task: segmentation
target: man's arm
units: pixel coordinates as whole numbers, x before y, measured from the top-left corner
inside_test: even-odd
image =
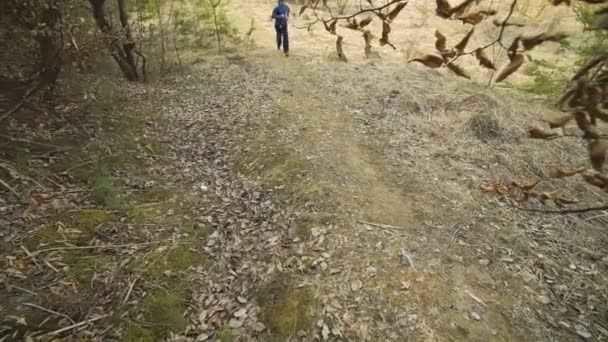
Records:
[[[272,12],[272,19],[276,19],[277,17],[278,8],[276,7],[275,7]]]

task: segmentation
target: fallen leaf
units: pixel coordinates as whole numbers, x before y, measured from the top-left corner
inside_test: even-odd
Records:
[[[355,292],[359,291],[362,287],[362,285],[363,285],[361,280],[357,279],[357,280],[352,281],[350,286],[352,291]]]
[[[323,323],[322,332],[321,330],[322,336],[322,337],[324,341],[329,339],[329,336],[330,332],[329,328],[327,324]]]
[[[564,115],[547,120],[549,124],[551,129],[562,127],[564,126],[574,118],[574,116],[573,115],[569,113]]]
[[[237,329],[242,327],[243,325],[243,321],[235,318],[234,318],[230,320],[228,324],[231,328]]]
[[[247,309],[245,308],[241,308],[233,314],[235,318],[236,317],[239,318],[243,317],[247,315]]]
[[[547,140],[558,136],[560,134],[558,134],[554,132],[548,132],[543,129],[540,127],[534,126],[536,127],[532,127],[528,130],[529,136],[530,138]]]

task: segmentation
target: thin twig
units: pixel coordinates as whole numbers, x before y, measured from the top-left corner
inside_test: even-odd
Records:
[[[5,182],[1,179],[0,180],[0,185],[4,186],[6,188],[13,193],[16,197],[21,198],[21,195]]]
[[[139,279],[139,277],[138,277],[134,279],[134,280],[130,285],[127,294],[126,293],[125,297],[123,301],[123,304],[126,304],[131,294],[135,284]]]
[[[38,294],[30,290],[20,287],[16,285],[11,284],[10,287],[26,293],[30,294],[34,296],[39,296]]]
[[[547,210],[543,209],[525,208],[517,206],[511,206],[519,210],[531,212],[535,212],[549,214],[565,214],[584,213],[588,212],[608,210],[608,205],[604,205],[602,206],[582,208],[565,209],[557,210]]]
[[[61,272],[48,261],[47,260],[43,260],[43,261],[47,267],[48,267],[56,273],[60,273]]]
[[[123,248],[137,246],[141,246],[153,244],[160,242],[161,241],[153,241],[151,242],[140,243],[124,244],[111,245],[89,246],[79,246],[57,247],[44,249],[33,252],[34,256],[41,253],[53,251],[74,250],[99,249],[104,249]]]
[[[362,224],[366,225],[383,229],[388,229],[401,230],[405,230],[405,228],[401,227],[384,224],[378,223],[369,222],[360,220],[357,220],[357,222]]]
[[[335,16],[331,15],[331,11],[330,14],[333,20],[348,20],[367,12],[378,12],[393,5],[394,4],[405,2],[409,2],[410,1],[398,0],[393,0],[381,6],[372,8],[362,9],[359,11],[351,15],[345,16]]]
[[[38,83],[26,91],[26,92],[23,96],[21,101],[14,107],[2,116],[0,118],[0,122],[6,119],[13,114],[18,111],[23,107],[30,96],[37,90],[38,90],[42,82],[38,82]]]
[[[585,221],[589,221],[600,218],[607,217],[608,217],[608,213],[604,213],[602,214],[590,217],[585,219]]]
[[[478,297],[469,291],[467,290],[463,291],[473,299],[484,306],[487,307],[487,304],[482,300]]]
[[[31,177],[20,174],[16,169],[16,168],[11,165],[7,163],[0,163],[0,168],[2,168],[9,172],[10,175],[14,178],[26,179],[32,182],[40,187],[43,191],[47,191],[47,188],[38,182],[38,181]]]
[[[20,247],[28,257],[32,259],[32,261],[35,265],[39,267],[38,263],[36,259],[28,249],[23,245],[20,246]]]
[[[8,135],[2,134],[0,134],[0,137],[3,138],[7,139],[12,142],[24,143],[44,147],[56,149],[62,151],[62,147],[61,147],[57,145],[42,143],[35,142],[30,140],[17,138]]]
[[[460,227],[456,229],[452,235],[452,236],[448,245],[445,250],[447,253],[447,251],[454,242],[456,238],[456,236],[461,230],[465,228],[464,224],[463,226],[462,224]]]
[[[509,21],[514,13],[518,0],[513,0],[510,6],[509,12],[505,19],[501,22],[500,26],[501,28],[499,34],[497,38],[491,42],[481,47],[476,48],[470,51],[457,54],[450,62],[451,63],[458,59],[460,57],[467,55],[471,55],[475,54],[479,50],[484,50],[493,46],[497,44],[505,48],[502,42],[505,31]],[[450,63],[445,63],[448,64]]]
[[[87,166],[95,162],[96,161],[90,160],[76,165],[69,168],[59,173],[59,174],[64,175],[65,175],[74,170],[81,167]]]
[[[67,319],[72,323],[76,323],[72,318],[65,314],[55,311],[39,306],[35,304],[29,303],[23,303],[24,306],[26,306],[38,309],[39,310],[49,313],[66,318]]]
[[[41,336],[55,336],[65,332],[85,325],[102,319],[107,317],[109,315],[103,315],[98,317],[83,321],[69,326],[47,333]]]
[[[406,258],[410,266],[415,271],[417,271],[415,267],[415,265],[412,256],[406,250],[402,248],[401,250],[402,256]]]

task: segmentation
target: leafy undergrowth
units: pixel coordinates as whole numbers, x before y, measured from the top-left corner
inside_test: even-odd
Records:
[[[263,74],[254,68],[245,73],[229,59],[213,61],[226,66],[220,74],[214,66],[196,72],[197,81],[170,78],[160,85],[119,85],[103,77],[91,85],[75,84],[63,90],[66,101],[80,96],[78,88],[88,93],[87,100],[75,103],[68,102],[55,119],[31,127],[16,120],[2,133],[11,138],[2,148],[0,156],[11,172],[1,175],[18,195],[0,202],[2,235],[8,248],[3,250],[2,297],[10,299],[0,307],[3,327],[0,335],[15,339],[75,336],[130,341],[156,341],[178,335],[225,341],[237,340],[240,336],[259,336],[264,339],[283,340],[312,331],[315,320],[313,310],[299,313],[299,306],[316,302],[313,292],[302,287],[298,272],[308,271],[314,260],[310,254],[283,266],[292,270],[292,277],[283,280],[284,289],[275,294],[273,256],[283,254],[285,246],[296,241],[301,251],[324,242],[317,228],[318,219],[306,219],[312,193],[295,196],[297,189],[280,187],[290,178],[300,178],[303,189],[309,183],[300,172],[307,167],[297,159],[288,160],[289,151],[255,160],[245,143],[254,131],[254,119],[244,105],[256,107],[260,118],[265,98],[258,86]],[[244,88],[242,93],[229,92],[223,78],[233,78]],[[27,139],[14,138],[25,131]],[[263,166],[258,170],[247,170],[254,165]]]
[[[0,151],[3,164],[3,179],[11,179],[10,185],[21,198],[9,198],[0,202],[0,208],[5,214],[0,221],[6,248],[2,251],[4,264],[2,297],[9,300],[2,308],[2,335],[11,339],[20,339],[36,336],[56,336],[53,332],[70,325],[88,320],[110,327],[126,340],[157,340],[172,332],[181,332],[187,323],[183,315],[194,284],[188,278],[189,269],[205,266],[205,255],[198,249],[206,234],[205,226],[194,230],[190,204],[200,198],[161,176],[165,169],[160,166],[170,158],[158,128],[168,124],[167,119],[148,108],[126,105],[130,98],[137,96],[137,89],[122,89],[110,80],[102,78],[90,88],[76,83],[73,88],[95,93],[95,99],[66,104],[65,110],[43,126],[23,125],[18,119],[1,132],[7,140]],[[76,90],[67,87],[61,91],[64,98],[74,98]],[[17,134],[24,132],[27,138],[16,138]]]
[[[293,65],[294,58],[277,60],[264,53],[249,59],[239,55],[203,56],[204,61],[184,77],[166,79],[162,84],[130,86],[106,85],[139,105],[125,108],[120,96],[97,89],[96,99],[115,99],[114,104],[98,100],[78,109],[84,115],[67,118],[57,127],[16,125],[6,130],[13,140],[2,146],[2,175],[18,194],[0,203],[2,235],[10,248],[3,250],[2,297],[10,299],[1,308],[7,339],[38,336],[81,323],[77,328],[56,333],[61,337],[153,342],[162,339],[235,341],[240,340],[285,341],[300,339],[371,340],[511,340],[600,336],[606,310],[604,236],[596,226],[603,218],[539,218],[512,211],[505,203],[482,192],[480,185],[494,177],[504,180],[547,175],[543,161],[559,155],[561,144],[540,148],[524,142],[523,126],[532,121],[530,112],[547,109],[524,98],[505,105],[494,92],[401,68],[406,77],[395,79],[395,70],[380,70],[372,77],[349,65]],[[16,142],[17,133],[25,130],[27,142]],[[336,79],[350,79],[341,88]],[[566,143],[568,148],[581,149],[574,143]],[[570,192],[590,193],[573,187]]]

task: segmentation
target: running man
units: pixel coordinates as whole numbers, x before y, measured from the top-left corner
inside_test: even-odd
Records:
[[[280,51],[282,46],[285,56],[289,56],[289,48],[288,25],[288,20],[290,12],[290,8],[285,4],[285,0],[278,0],[278,5],[274,9],[272,13],[272,17],[275,21],[275,27],[277,38],[277,46]]]

